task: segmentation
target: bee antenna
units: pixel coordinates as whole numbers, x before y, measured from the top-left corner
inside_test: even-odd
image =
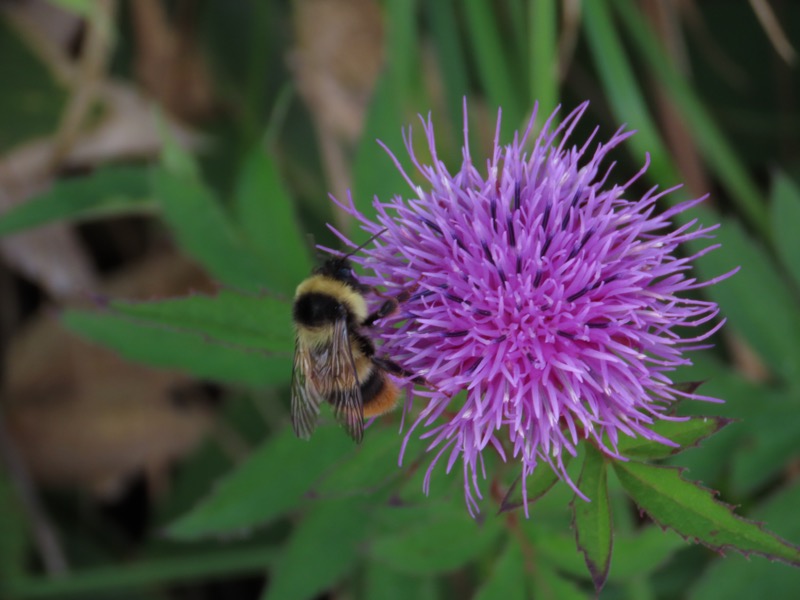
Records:
[[[384,228],[378,232],[374,234],[363,243],[356,248],[351,251],[343,256],[342,259],[346,259],[364,248],[373,241],[377,238],[384,234],[389,228]]]

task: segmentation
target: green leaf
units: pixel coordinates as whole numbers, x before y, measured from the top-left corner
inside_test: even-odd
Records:
[[[558,8],[556,0],[537,0],[528,3],[530,27],[529,43],[530,65],[531,71],[529,100],[531,104],[537,100],[539,104],[539,113],[537,117],[538,124],[542,125],[547,118],[553,111],[558,103],[559,92],[558,88],[559,76],[558,70],[559,64],[557,34],[558,28]]]
[[[689,448],[699,446],[701,441],[713,435],[731,423],[731,419],[713,416],[693,416],[685,421],[676,421],[660,420],[649,427],[651,431],[676,443],[679,447],[673,447],[641,437],[621,437],[618,444],[619,453],[627,458],[655,460],[675,455]]]
[[[12,19],[4,16],[0,21],[0,55],[6,59],[0,61],[0,79],[3,83],[3,92],[0,96],[0,115],[4,116],[0,133],[0,155],[16,146],[39,136],[51,136],[58,126],[61,113],[68,94],[54,79],[52,75],[40,58],[33,52],[19,28],[11,26]]]
[[[454,0],[441,0],[436,2],[423,2],[422,7],[430,23],[432,42],[436,50],[436,60],[438,64],[438,71],[441,75],[444,91],[446,111],[453,132],[460,131],[463,127],[463,102],[468,86],[469,77],[466,62],[466,56],[462,41],[459,34],[459,25],[454,6]]]
[[[28,557],[29,545],[29,529],[27,520],[17,497],[16,491],[5,470],[0,470],[0,530],[2,534],[0,538],[0,593],[4,591],[4,586],[21,577],[24,573]]]
[[[114,349],[125,358],[153,366],[179,369],[202,378],[239,383],[255,386],[279,385],[288,383],[291,376],[291,354],[268,356],[262,353],[210,342],[202,335],[195,332],[182,332],[118,316],[112,313],[71,310],[62,314],[62,322],[75,332],[95,342]]]
[[[387,17],[387,46],[389,50],[387,64],[377,81],[353,164],[353,200],[357,208],[369,219],[374,219],[375,211],[372,203],[375,196],[385,202],[396,195],[405,193],[408,189],[408,183],[395,165],[393,160],[377,142],[383,142],[399,160],[406,152],[401,133],[402,128],[408,123],[410,115],[406,112],[409,107],[419,105],[414,96],[421,91],[419,74],[423,72],[420,56],[416,19],[418,2],[405,0],[390,0],[386,3]],[[357,243],[365,242],[369,235],[354,225],[349,232],[351,240]],[[348,203],[348,198],[338,198],[344,204]]]
[[[746,420],[733,455],[732,465],[730,468],[732,492],[741,497],[751,495],[771,481],[776,481],[782,478],[784,470],[791,468],[792,464],[800,457],[800,447],[797,442],[800,437],[800,421],[796,418],[799,410],[797,392],[787,391],[784,397],[772,397],[766,394],[760,399],[758,411]]]
[[[695,600],[717,597],[731,600],[757,598],[793,598],[800,587],[800,570],[762,560],[750,560],[746,557],[730,556],[714,561],[689,592],[688,597]],[[800,539],[800,521],[797,517],[797,509],[800,504],[800,480],[795,479],[793,483],[781,489],[755,510],[753,517],[775,524],[778,533],[792,539]]]
[[[482,523],[477,522],[470,517],[465,509],[459,512],[451,509],[438,513],[436,521],[412,523],[402,531],[377,538],[372,544],[369,551],[374,560],[379,561],[401,572],[419,575],[427,575],[452,571],[461,567],[483,555],[493,544],[502,530],[498,519],[488,519]]]
[[[717,352],[705,351],[694,354],[693,365],[680,368],[680,376],[687,379],[704,380],[702,392],[712,397],[725,399],[725,404],[720,407],[720,412],[724,411],[725,415],[738,421],[702,442],[700,448],[692,448],[674,458],[666,459],[671,465],[687,467],[694,479],[709,482],[717,482],[730,476],[732,458],[735,466],[736,457],[743,449],[743,440],[750,435],[751,421],[759,415],[786,400],[787,392],[774,385],[766,385],[753,382],[724,362]],[[710,406],[704,402],[685,401],[679,406],[682,413],[703,415]],[[736,489],[737,481],[732,481],[732,489]]]
[[[297,509],[302,500],[324,473],[353,448],[353,442],[337,427],[321,427],[309,442],[298,440],[289,427],[256,450],[242,465],[218,483],[211,494],[187,514],[181,517],[168,528],[168,534],[175,538],[187,539],[245,531]]]
[[[800,221],[800,188],[784,173],[778,172],[773,179],[771,193],[771,209],[772,225],[777,252],[782,261],[784,266],[793,277],[795,285],[800,286],[800,239],[797,235],[797,226]]]
[[[186,297],[148,302],[113,301],[110,305],[111,309],[129,317],[141,320],[149,327],[159,326],[177,331],[202,335],[210,340],[240,349],[262,351],[268,353],[291,353],[294,345],[294,334],[291,324],[291,303],[266,295],[250,295],[228,290],[221,290],[215,297],[199,294]]]
[[[405,153],[401,130],[406,120],[403,109],[403,96],[395,87],[391,73],[385,71],[378,80],[365,121],[364,131],[356,151],[353,168],[353,201],[358,210],[369,219],[375,218],[375,210],[372,204],[375,195],[382,201],[387,201],[396,195],[405,193],[408,188],[408,184],[385,151],[376,142],[381,141],[399,158]],[[357,243],[362,243],[369,237],[367,233],[353,227],[351,239]],[[338,198],[339,203],[347,204],[348,198]]]
[[[407,93],[415,88],[415,80],[422,67],[419,53],[420,43],[418,39],[417,26],[416,22],[418,9],[418,0],[387,0],[386,4],[387,14],[387,34],[388,50],[387,54],[390,65],[389,72],[394,80],[395,89],[403,91]]]
[[[171,479],[169,493],[158,501],[154,508],[151,522],[159,529],[188,511],[213,483],[217,479],[223,476],[232,466],[231,460],[214,440],[207,439],[188,456],[181,460],[180,467]],[[229,413],[234,404],[236,408],[246,404],[237,398],[230,402],[226,402],[224,406],[224,412]]]
[[[316,493],[324,497],[332,495],[350,495],[357,494],[374,495],[375,491],[388,483],[403,472],[397,468],[397,461],[403,438],[398,434],[395,426],[383,426],[377,423],[366,430],[367,441],[356,449],[353,454],[330,472],[315,489]]]
[[[537,569],[530,577],[533,589],[533,597],[537,600],[586,600],[587,596],[586,592],[574,581],[564,576],[550,564],[545,559],[537,563]]]
[[[397,572],[382,565],[369,562],[366,573],[365,582],[365,588],[363,598],[368,599],[393,600],[436,600],[440,597],[436,589],[435,580],[431,577],[419,577]]]
[[[711,252],[697,259],[695,266],[704,280],[718,276],[739,264],[742,269],[733,276],[706,289],[705,294],[720,305],[722,311],[729,319],[728,326],[739,332],[765,361],[768,367],[790,380],[796,377],[800,368],[800,317],[797,310],[797,300],[763,248],[746,235],[741,225],[734,221],[726,220],[717,233],[717,239],[725,252]]]
[[[621,533],[618,526],[614,534],[614,561],[608,575],[608,581],[614,584],[623,584],[636,577],[645,576],[657,570],[674,554],[687,546],[686,542],[673,532],[665,531],[654,525],[637,531],[633,534]],[[585,559],[576,548],[574,536],[559,531],[547,532],[539,531],[531,540],[541,557],[565,573],[580,578],[586,578],[586,566]]]
[[[188,150],[183,147],[170,129],[167,119],[162,112],[156,112],[156,124],[162,144],[160,159],[160,163],[163,170],[178,178],[196,181],[200,183],[202,178],[198,161]]]
[[[495,562],[490,572],[473,597],[473,600],[493,600],[497,599],[510,600],[525,600],[527,596],[526,591],[526,582],[524,558],[520,547],[516,540],[509,540],[504,549]]]
[[[660,467],[632,461],[628,462],[614,461],[614,467],[619,479],[626,491],[641,509],[649,514],[659,525],[673,529],[685,538],[701,543],[716,551],[732,549],[747,555],[760,554],[768,558],[800,566],[800,549],[766,530],[759,524],[747,520],[734,514],[732,508],[715,500],[712,492],[695,483],[684,480],[679,470],[671,467]]]
[[[626,144],[634,159],[640,162],[648,152],[652,160],[648,172],[651,179],[660,183],[680,181],[679,175],[648,109],[646,100],[637,82],[609,12],[608,2],[586,2],[582,4],[583,14],[581,21],[586,33],[586,38],[600,78],[605,95],[618,122],[627,124],[629,128],[638,131]],[[679,214],[675,220],[681,219]]]
[[[366,516],[366,507],[350,499],[333,501],[317,502],[294,530],[282,550],[281,557],[271,572],[264,600],[300,600],[317,597],[340,581],[362,561],[359,555],[359,546],[365,535],[368,524]]]
[[[503,45],[503,34],[494,13],[494,3],[484,0],[467,0],[464,4],[468,37],[482,87],[493,109],[502,108],[503,114],[501,129],[503,139],[509,139],[522,122],[526,110],[521,105],[519,91],[515,86],[517,76],[512,76],[511,63],[506,57]]]
[[[6,212],[0,216],[0,237],[60,220],[70,220],[92,218],[128,212],[152,209],[153,204],[145,200],[149,192],[149,170],[142,167],[127,167],[120,166],[97,169],[88,176],[70,178],[56,182],[45,192]]]
[[[251,248],[257,253],[264,264],[270,266],[265,283],[269,289],[292,294],[298,282],[311,271],[312,265],[306,244],[298,226],[293,204],[283,184],[275,160],[259,145],[247,157],[239,177],[233,207],[236,220]]]
[[[623,584],[637,577],[644,577],[656,571],[668,561],[673,555],[687,546],[685,541],[673,532],[663,530],[655,525],[638,529],[632,534],[620,534],[616,532],[614,539],[614,557],[613,566],[609,574],[609,582]]]
[[[53,3],[70,12],[83,17],[88,17],[92,12],[93,4],[92,0],[53,0]]]
[[[526,486],[527,504],[530,505],[534,503],[547,493],[560,479],[557,473],[547,463],[541,463],[528,478],[526,482]],[[500,503],[498,514],[517,509],[523,506],[522,491],[519,485],[521,478],[520,474],[513,482]],[[571,462],[572,456],[569,454],[565,454],[564,459],[565,466]]]
[[[188,254],[201,262],[218,281],[239,289],[255,291],[265,288],[271,278],[266,268],[261,264],[236,232],[211,190],[194,177],[175,174],[162,168],[156,168],[152,174],[153,193],[160,202],[165,220],[170,226],[180,247]]]
[[[278,557],[277,547],[270,545],[247,545],[243,547],[229,546],[204,552],[184,551],[180,555],[134,561],[126,561],[123,568],[118,564],[109,566],[79,569],[61,577],[31,577],[8,583],[9,598],[42,598],[53,597],[90,598],[98,596],[117,599],[123,593],[171,584],[195,582],[199,580],[224,579],[239,574],[259,574]]]
[[[705,160],[735,201],[745,218],[764,236],[770,236],[766,206],[758,187],[748,175],[749,169],[737,156],[731,144],[714,121],[712,112],[705,107],[695,93],[691,83],[667,55],[659,41],[660,37],[642,15],[641,10],[629,0],[615,0],[613,4],[626,27],[639,52],[647,60],[650,71],[658,74],[663,90],[676,105],[700,149]]]
[[[611,560],[613,542],[611,513],[608,495],[606,463],[602,454],[594,446],[587,444],[583,467],[578,485],[580,490],[591,500],[587,502],[576,496],[572,501],[573,521],[578,549],[583,555],[597,592],[602,589],[608,576]]]

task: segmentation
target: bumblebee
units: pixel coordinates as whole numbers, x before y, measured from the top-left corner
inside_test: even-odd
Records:
[[[291,417],[295,435],[307,440],[314,430],[323,399],[332,405],[334,416],[356,442],[363,440],[364,419],[386,413],[395,407],[400,393],[397,386],[387,375],[408,376],[412,375],[393,361],[376,356],[375,345],[362,331],[395,311],[408,294],[386,299],[375,312],[369,313],[364,295],[375,290],[358,281],[347,256],[328,260],[297,288],[293,309],[296,337],[291,390]],[[423,383],[422,378],[414,377],[414,383]]]

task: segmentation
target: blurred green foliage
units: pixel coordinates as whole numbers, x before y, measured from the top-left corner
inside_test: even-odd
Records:
[[[202,44],[226,109],[202,126],[214,143],[197,158],[184,153],[165,133],[163,160],[101,167],[88,174],[59,181],[46,192],[0,217],[0,234],[7,235],[50,222],[101,221],[125,214],[152,215],[186,255],[200,263],[224,288],[215,296],[196,295],[148,304],[109,298],[101,309],[69,308],[61,314],[65,326],[134,360],[229,384],[236,393],[223,412],[224,424],[256,447],[237,465],[210,439],[181,466],[169,494],[159,500],[145,538],[132,556],[104,535],[55,518],[65,535],[75,536],[67,547],[73,572],[49,578],[30,562],[32,536],[8,477],[0,476],[0,591],[10,598],[163,597],[168,586],[248,574],[267,574],[262,597],[269,600],[343,596],[354,598],[583,598],[594,594],[587,564],[609,575],[601,598],[795,598],[799,571],[761,558],[722,557],[634,515],[623,487],[660,521],[690,537],[753,533],[699,489],[683,483],[677,471],[630,462],[609,471],[599,455],[573,462],[570,471],[597,501],[575,509],[582,555],[570,530],[572,491],[560,481],[523,516],[518,495],[504,499],[486,482],[481,516],[474,521],[465,511],[460,473],[434,472],[430,497],[422,495],[426,442],[410,439],[402,468],[396,464],[402,442],[395,417],[373,424],[362,447],[355,447],[337,427],[325,422],[309,443],[296,440],[287,425],[292,343],[290,298],[295,285],[310,271],[314,252],[306,233],[325,246],[338,244],[324,225],[335,220],[310,111],[296,94],[285,59],[293,41],[287,31],[292,9],[288,2],[210,2],[196,9]],[[716,414],[740,420],[673,459],[632,445],[630,454],[690,468],[686,478],[701,481],[789,540],[798,540],[800,405],[800,187],[800,120],[790,101],[800,93],[797,69],[781,63],[744,0],[689,3],[693,12],[673,33],[683,45],[683,54],[668,51],[644,2],[604,0],[582,2],[577,16],[556,0],[382,1],[387,56],[351,157],[353,202],[369,216],[373,195],[383,199],[405,191],[408,185],[375,140],[384,141],[405,166],[400,129],[432,108],[443,160],[458,161],[464,98],[469,103],[472,155],[480,156],[498,106],[503,108],[502,139],[509,139],[538,100],[545,114],[560,102],[567,108],[591,99],[590,114],[580,126],[612,132],[622,123],[638,131],[618,157],[618,177],[634,174],[649,153],[648,185],[671,186],[683,180],[663,103],[685,127],[711,185],[711,201],[687,215],[706,224],[722,222],[716,238],[722,247],[697,261],[697,277],[708,280],[741,265],[739,274],[701,293],[720,304],[729,335],[675,376],[677,380],[706,381],[699,392],[728,401],[722,406],[682,402],[682,414]],[[54,132],[67,96],[13,28],[0,18],[0,62],[0,150]],[[132,79],[133,44],[128,16],[120,18],[113,74]],[[741,372],[730,339],[752,349],[765,374],[760,378]],[[755,534],[748,551],[793,555],[770,536]],[[721,428],[723,421],[695,419],[696,430],[680,441],[688,446]],[[790,35],[800,30],[800,5],[783,2],[781,24]],[[504,490],[520,473],[496,459],[488,470]],[[546,467],[528,483],[534,498],[556,482]],[[85,14],[91,2],[61,2]],[[663,484],[672,489],[661,496],[647,491]],[[607,528],[591,525],[614,522],[614,539]],[[501,504],[518,508],[494,515]]]

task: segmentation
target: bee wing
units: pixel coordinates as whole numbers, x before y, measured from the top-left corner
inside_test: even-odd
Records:
[[[352,352],[351,341],[347,323],[344,319],[340,319],[334,324],[333,349],[331,356],[331,369],[336,384],[330,392],[329,399],[333,406],[335,419],[344,426],[347,432],[354,441],[360,443],[363,438],[364,419],[363,414],[363,402],[361,392],[361,386]]]
[[[323,396],[317,388],[314,382],[316,378],[308,376],[315,367],[308,347],[298,339],[296,342],[292,373],[291,394],[291,420],[295,434],[301,439],[309,439],[313,431],[316,427],[319,409]]]

